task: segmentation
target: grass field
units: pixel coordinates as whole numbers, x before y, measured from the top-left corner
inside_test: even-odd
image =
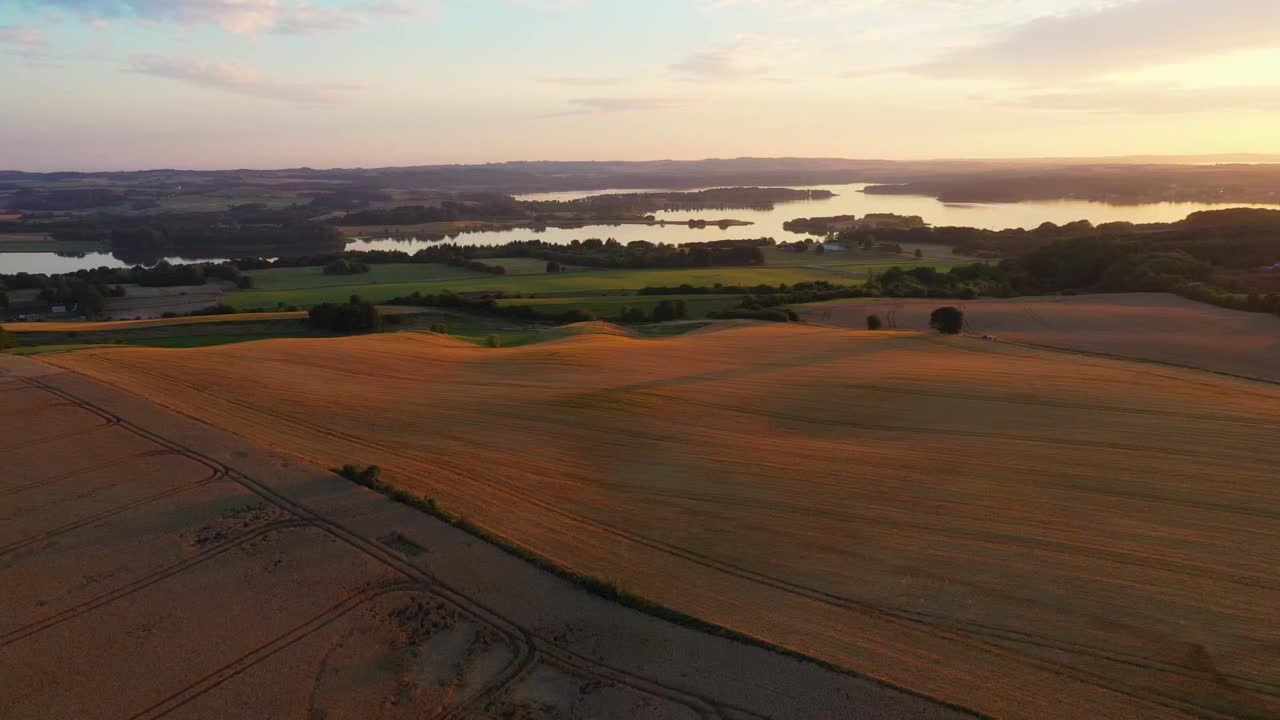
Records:
[[[306,311],[272,313],[254,313],[130,321],[13,323],[1,326],[17,335],[19,346],[10,352],[20,355],[39,355],[98,347],[131,346],[165,348],[192,348],[271,339],[335,337],[334,333],[315,330],[306,324]],[[384,323],[384,332],[425,331],[442,324],[450,336],[483,346],[493,335],[506,348],[554,339],[572,331],[554,327],[542,327],[503,319],[430,308],[381,308],[385,317],[398,316]],[[668,333],[660,327],[645,332]]]
[[[777,266],[755,267],[657,270],[596,270],[555,274],[544,273],[521,275],[491,276],[468,273],[466,277],[452,277],[405,282],[368,283],[358,279],[367,276],[341,276],[343,280],[359,284],[331,285],[322,280],[309,284],[317,277],[299,273],[279,281],[284,287],[227,292],[224,302],[238,308],[272,308],[282,306],[307,306],[324,302],[345,301],[349,295],[357,294],[370,301],[381,302],[417,291],[424,293],[498,291],[514,295],[557,293],[563,295],[600,293],[608,291],[637,290],[647,286],[676,286],[687,284],[696,286],[725,285],[791,284],[808,281],[850,282],[844,273],[816,268]],[[426,265],[404,267],[442,268],[447,266]]]
[[[0,324],[6,330],[13,333],[50,333],[115,331],[147,328],[246,322],[259,322],[277,320],[295,320],[305,318],[307,313],[303,311],[294,312],[252,313],[207,316],[92,322],[32,322]]]
[[[443,264],[370,264],[370,273],[353,275],[325,275],[322,267],[315,266],[248,271],[246,274],[253,278],[255,291],[282,291],[338,287],[431,282],[450,280],[476,279],[484,276],[464,269]]]
[[[740,295],[695,295],[651,296],[622,295],[610,296],[555,298],[513,299],[499,301],[504,305],[532,305],[540,311],[548,313],[564,312],[574,309],[582,309],[590,312],[600,318],[618,318],[625,307],[639,307],[650,313],[663,300],[681,300],[685,302],[688,317],[695,319],[705,318],[709,312],[726,310],[738,306],[742,299]]]
[[[612,330],[514,349],[486,349],[431,335],[409,333],[328,340],[287,340],[199,350],[98,350],[49,356],[51,361],[326,467],[351,462],[380,464],[387,482],[429,498],[545,557],[695,616],[998,718],[1271,717],[1280,712],[1280,641],[1273,615],[1280,602],[1280,502],[1274,448],[1280,445],[1280,387],[1210,374],[962,338],[807,326],[731,324],[664,339],[637,339]]]

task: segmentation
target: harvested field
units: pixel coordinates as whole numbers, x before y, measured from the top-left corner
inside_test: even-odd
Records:
[[[14,323],[0,324],[6,331],[14,333],[40,333],[93,332],[218,323],[255,322],[307,318],[307,312],[303,311],[293,312],[247,313],[197,316],[173,318],[156,318],[144,320],[124,320],[93,322],[58,322]]]
[[[844,718],[853,716],[958,720],[966,715],[931,701],[766,651],[674,626],[596,598],[474,537],[333,475],[81,376],[33,360],[0,355],[0,716],[6,720],[65,718],[253,718],[257,720],[445,717],[470,720],[581,718]]]
[[[1272,315],[1229,310],[1161,293],[1140,293],[1033,298],[965,300],[853,300],[795,306],[802,318],[812,322],[862,329],[868,314],[879,314],[889,329],[926,331],[931,310],[946,305],[961,306],[965,313],[967,333],[996,336],[1000,340],[1155,361],[1280,382],[1280,318]]]
[[[1280,626],[1280,494],[1274,449],[1280,445],[1280,387],[1193,371],[958,338],[780,325],[733,324],[657,341],[595,333],[524,348],[493,350],[422,334],[266,342],[197,351],[121,349],[55,356],[50,361],[319,464],[378,463],[387,481],[429,498],[539,554],[700,618],[957,705],[1002,718],[1273,717],[1280,713]]]

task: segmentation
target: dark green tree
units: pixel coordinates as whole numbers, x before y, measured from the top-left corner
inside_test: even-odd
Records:
[[[97,286],[77,279],[71,286],[71,298],[84,316],[91,319],[99,316],[104,310],[106,306],[106,299]]]
[[[866,317],[867,330],[876,331],[882,329],[883,325],[882,321],[879,315],[875,314],[871,314]]]
[[[626,323],[643,323],[648,319],[643,308],[635,306],[625,306],[622,311],[620,321]]]
[[[948,306],[934,310],[930,317],[930,327],[943,334],[958,334],[963,330],[964,322],[964,312],[954,307]]]
[[[684,300],[676,300],[664,299],[658,303],[653,312],[653,322],[661,322],[681,319],[686,316],[686,306]]]

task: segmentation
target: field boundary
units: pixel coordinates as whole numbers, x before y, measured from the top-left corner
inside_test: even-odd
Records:
[[[761,649],[816,666],[828,671],[871,682],[882,687],[926,700],[981,720],[995,720],[994,718],[971,709],[896,685],[888,681],[828,662],[776,644],[755,636],[704,620],[626,591],[613,582],[575,571],[508,538],[446,511],[431,498],[425,498],[379,480],[368,482],[347,478],[352,483],[379,493],[393,501],[410,507],[471,535],[592,595],[651,617],[682,627]]]

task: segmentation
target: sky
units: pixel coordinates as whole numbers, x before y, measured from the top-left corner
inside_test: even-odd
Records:
[[[172,168],[364,167],[519,160],[627,160],[786,156],[906,159],[1280,152],[1280,0],[178,0],[0,0],[0,169],[73,170]]]

